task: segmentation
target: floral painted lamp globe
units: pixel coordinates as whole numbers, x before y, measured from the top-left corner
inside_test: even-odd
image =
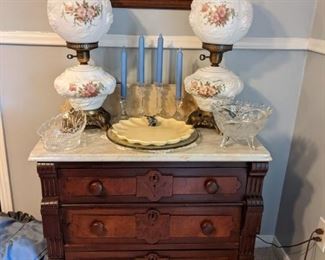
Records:
[[[203,43],[203,48],[210,52],[210,56],[200,55],[200,60],[210,59],[211,66],[200,69],[185,79],[185,90],[194,97],[198,105],[199,109],[193,112],[189,117],[188,122],[198,127],[205,127],[214,128],[216,125],[212,113],[212,104],[217,101],[222,102],[235,98],[243,89],[243,82],[235,74],[228,70],[219,66],[222,60],[224,53],[233,50],[233,44],[237,42],[246,35],[253,21],[253,9],[251,3],[246,0],[193,0],[189,20],[194,33],[198,36]]]
[[[106,97],[114,92],[116,85],[116,80],[109,74],[99,67],[88,64],[91,50],[98,48],[98,43],[101,37],[109,30],[113,20],[112,7],[109,0],[48,0],[48,16],[49,22],[54,31],[60,35],[67,43],[67,47],[76,51],[76,55],[67,55],[68,59],[77,58],[80,64],[76,66],[69,68],[56,79],[54,83],[55,88],[59,94],[69,99],[70,104],[74,110],[82,110],[86,112],[87,116],[87,125],[106,128],[110,121],[110,115],[102,107]]]

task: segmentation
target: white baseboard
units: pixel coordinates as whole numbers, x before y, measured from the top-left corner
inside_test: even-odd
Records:
[[[256,248],[264,248],[271,247],[271,245],[267,244],[266,244],[262,241],[260,239],[256,238],[255,247]],[[274,237],[275,239],[274,235],[257,235],[260,237],[264,240],[270,243],[274,242]]]
[[[276,254],[278,258],[278,259],[285,260],[291,260],[291,258],[287,254],[283,248],[279,249],[275,249],[275,251],[274,251]],[[281,245],[277,238],[274,235],[274,239],[273,242],[278,245],[280,246]]]
[[[274,253],[276,254],[277,258],[277,259],[284,260],[291,260],[290,258],[286,253],[284,249],[274,248]],[[280,246],[281,245],[277,238],[273,235],[259,235],[262,239],[270,243],[273,243]],[[272,245],[266,244],[262,241],[258,239],[256,239],[255,249],[256,248],[268,248],[273,246],[270,246]]]
[[[236,49],[267,50],[308,50],[320,53],[325,55],[325,40],[312,39],[306,38],[274,38],[257,37],[253,38],[244,38],[233,47]],[[19,45],[42,46],[65,46],[65,41],[56,34],[51,32],[21,31],[0,31],[0,45]],[[138,46],[138,36],[134,35],[124,35],[106,34],[100,42],[100,47],[123,47],[134,48]],[[196,36],[165,36],[165,44],[166,48],[175,49],[175,48],[192,49],[202,49],[202,42]],[[155,48],[158,36],[152,35],[150,36],[146,36],[146,48]]]

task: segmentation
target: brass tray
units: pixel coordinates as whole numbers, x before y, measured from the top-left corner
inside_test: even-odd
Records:
[[[106,133],[107,138],[112,142],[116,144],[121,146],[138,150],[149,151],[156,151],[169,150],[186,147],[195,142],[199,139],[200,135],[198,131],[195,128],[195,130],[191,136],[187,139],[175,144],[168,144],[163,146],[159,146],[151,145],[146,146],[139,144],[132,144],[126,141],[119,138],[113,133],[111,129],[108,129]]]

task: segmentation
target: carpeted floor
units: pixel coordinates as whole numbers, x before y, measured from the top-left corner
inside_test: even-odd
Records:
[[[276,250],[271,247],[267,248],[260,248],[255,250],[255,260],[283,260],[277,256],[276,255],[274,250]]]

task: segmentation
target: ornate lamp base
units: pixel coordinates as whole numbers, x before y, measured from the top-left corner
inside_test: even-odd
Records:
[[[104,130],[106,131],[111,125],[111,116],[109,112],[102,108],[100,108],[96,110],[82,111],[86,114],[87,120],[86,128],[91,129],[95,128],[99,128]],[[70,120],[74,121],[72,112],[75,111],[72,107],[70,110]]]
[[[192,125],[196,128],[203,128],[216,129],[220,134],[220,132],[215,122],[213,114],[214,113],[203,111],[198,108],[198,109],[191,113],[188,118],[187,123]]]
[[[87,117],[87,123],[86,128],[100,128],[104,130],[107,130],[111,125],[111,116],[109,112],[107,112],[104,108],[100,108],[96,110],[84,111],[86,113]]]

